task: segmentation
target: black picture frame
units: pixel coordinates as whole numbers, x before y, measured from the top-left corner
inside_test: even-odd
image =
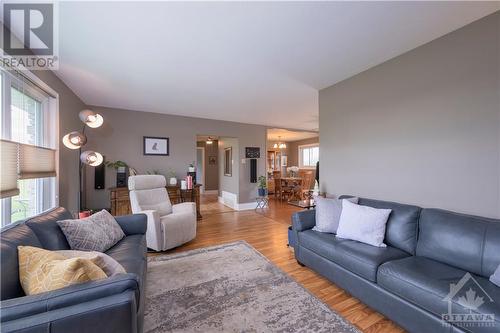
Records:
[[[169,138],[167,137],[161,137],[143,136],[143,155],[148,156],[169,156]],[[154,146],[150,147],[148,146],[150,142],[148,141],[155,141],[156,144],[160,143],[164,148],[157,152],[153,152],[152,150],[154,150]]]

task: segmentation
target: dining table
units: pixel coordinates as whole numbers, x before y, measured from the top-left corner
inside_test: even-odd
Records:
[[[301,194],[303,178],[299,177],[281,177],[280,180],[281,186],[281,190],[284,196],[286,196],[288,201],[296,199],[301,199]]]

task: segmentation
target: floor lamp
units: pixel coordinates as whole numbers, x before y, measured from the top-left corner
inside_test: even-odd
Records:
[[[79,118],[84,124],[81,131],[74,131],[67,134],[63,137],[62,142],[67,148],[75,150],[78,149],[79,153],[79,185],[78,212],[81,211],[83,204],[83,192],[82,181],[83,169],[85,165],[96,166],[100,165],[103,161],[103,156],[98,152],[90,150],[84,151],[82,153],[82,148],[87,142],[87,138],[85,135],[86,126],[93,128],[99,128],[103,123],[103,117],[91,110],[82,110],[79,114]]]

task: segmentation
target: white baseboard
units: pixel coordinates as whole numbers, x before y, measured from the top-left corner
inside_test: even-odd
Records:
[[[220,202],[229,207],[233,209],[237,210],[238,202],[237,195],[233,193],[225,191],[221,191],[221,196],[218,197],[219,202]]]
[[[238,211],[247,210],[252,210],[256,208],[257,204],[256,202],[240,203],[237,202],[237,197],[234,193],[223,191],[222,190],[221,196],[218,197],[218,202],[219,202],[233,209]]]
[[[254,210],[257,206],[257,202],[250,202],[246,203],[239,203],[236,210],[240,211],[245,210]]]

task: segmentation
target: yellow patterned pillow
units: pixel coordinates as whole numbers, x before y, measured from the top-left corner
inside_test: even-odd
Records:
[[[88,259],[78,258],[74,258],[68,259],[64,256],[60,254],[40,248],[27,246],[18,246],[19,270],[19,274],[21,285],[27,296],[58,289],[74,284],[106,278],[108,276],[98,266]]]

